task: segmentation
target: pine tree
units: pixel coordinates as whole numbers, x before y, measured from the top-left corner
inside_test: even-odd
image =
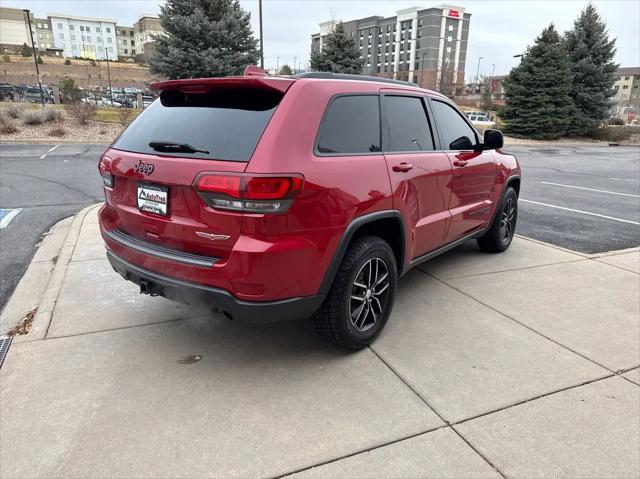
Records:
[[[31,56],[32,52],[32,49],[25,43],[24,42],[21,48],[21,56],[23,57],[27,57]]]
[[[253,37],[250,22],[250,14],[241,8],[238,0],[169,0],[161,7],[160,20],[166,34],[155,38],[155,52],[149,60],[151,72],[170,79],[238,75],[242,74],[245,67],[258,61],[257,41]]]
[[[344,25],[340,22],[336,26],[333,32],[327,36],[322,50],[312,52],[310,61],[310,65],[312,70],[337,73],[358,74],[362,74],[363,63],[354,38],[347,35],[344,29]]]
[[[615,53],[615,39],[609,40],[605,23],[600,17],[596,9],[592,4],[588,4],[574,23],[573,29],[566,33],[565,37],[567,50],[571,66],[573,81],[571,95],[576,107],[576,114],[569,128],[569,133],[575,135],[587,135],[593,132],[609,115],[609,111],[612,105],[610,99],[614,94],[613,86],[615,79],[614,74],[618,67],[613,61]]]
[[[506,104],[502,116],[506,123],[505,133],[517,136],[538,139],[556,139],[566,134],[569,125],[573,119],[574,108],[571,96],[571,70],[562,39],[552,23],[537,37],[533,46],[528,48],[519,65],[513,68],[504,82]]]
[[[291,67],[287,64],[283,64],[279,71],[279,75],[292,75],[293,73]]]

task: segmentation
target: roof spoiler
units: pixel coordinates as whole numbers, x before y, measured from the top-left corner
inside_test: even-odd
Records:
[[[167,90],[178,90],[187,93],[205,93],[220,87],[231,86],[235,86],[239,87],[244,86],[285,93],[288,89],[297,79],[293,78],[269,76],[266,71],[261,68],[254,65],[250,65],[245,68],[243,76],[216,77],[208,78],[182,79],[158,82],[150,84],[150,89],[160,92]]]

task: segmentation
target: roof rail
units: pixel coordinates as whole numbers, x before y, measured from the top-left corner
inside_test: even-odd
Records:
[[[293,78],[297,78],[304,79],[302,78],[329,79],[346,80],[365,81],[395,84],[414,87],[418,87],[417,83],[405,81],[365,75],[346,74],[327,72],[308,72],[304,73],[300,73],[290,76]]]

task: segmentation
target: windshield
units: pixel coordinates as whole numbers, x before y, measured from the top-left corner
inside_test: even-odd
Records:
[[[282,97],[281,93],[257,89],[237,88],[225,88],[214,92],[193,94],[180,92],[176,90],[164,91],[159,99],[153,102],[123,133],[114,144],[113,148],[133,152],[193,158],[248,162],[259,140]],[[188,145],[200,151],[160,151],[149,144],[170,143]]]

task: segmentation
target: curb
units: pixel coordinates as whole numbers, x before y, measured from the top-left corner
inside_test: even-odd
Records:
[[[74,216],[66,238],[59,251],[55,265],[51,273],[46,287],[42,296],[30,331],[27,335],[14,337],[14,342],[19,343],[40,340],[45,338],[50,325],[55,307],[69,263],[74,252],[84,219],[89,212],[99,207],[102,203],[91,205],[81,210]]]

